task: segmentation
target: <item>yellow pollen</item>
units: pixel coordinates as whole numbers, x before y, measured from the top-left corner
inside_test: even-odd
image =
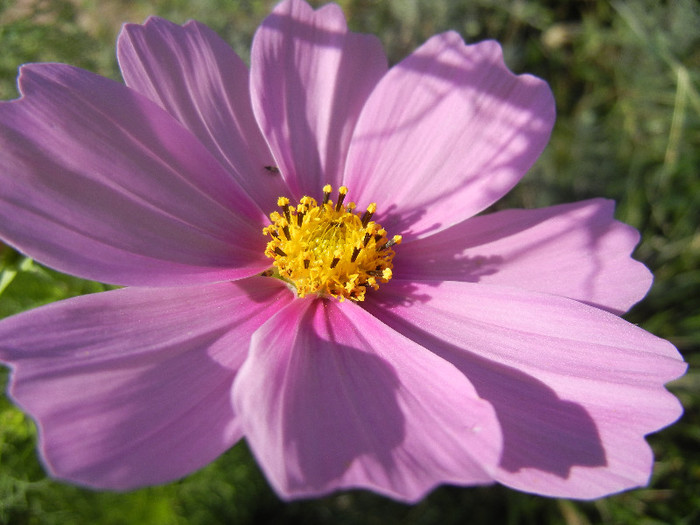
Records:
[[[362,215],[354,213],[356,206],[354,202],[344,203],[348,190],[344,185],[339,188],[337,202],[331,200],[332,187],[327,185],[323,187],[323,200],[320,205],[312,197],[304,196],[295,208],[286,197],[280,197],[277,202],[283,213],[275,212],[269,214],[272,224],[263,229],[263,234],[271,237],[264,254],[273,260],[274,270],[263,274],[280,278],[294,286],[299,297],[314,294],[334,297],[342,301],[346,299],[363,301],[368,288],[378,289],[380,283],[387,283],[392,277],[392,261],[395,254],[391,246],[401,243],[401,235],[396,235],[389,239],[386,230],[371,220],[377,208],[376,203],[371,203]]]

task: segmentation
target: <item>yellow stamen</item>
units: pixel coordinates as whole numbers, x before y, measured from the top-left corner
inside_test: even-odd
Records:
[[[275,270],[272,274],[293,285],[300,297],[310,294],[335,297],[341,301],[347,299],[362,301],[368,288],[378,289],[380,283],[387,283],[392,277],[392,261],[395,254],[391,247],[401,242],[401,236],[397,235],[389,240],[384,229],[371,219],[377,208],[376,203],[371,203],[362,216],[354,212],[355,202],[343,203],[349,189],[343,186],[339,187],[337,203],[331,200],[332,187],[327,184],[323,189],[323,202],[319,205],[312,197],[304,196],[296,207],[290,205],[289,199],[281,196],[277,202],[283,213],[274,212],[270,214],[271,224],[263,229],[263,233],[271,237],[264,254],[272,259]]]

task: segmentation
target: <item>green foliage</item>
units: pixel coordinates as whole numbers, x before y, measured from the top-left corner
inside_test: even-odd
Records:
[[[500,487],[462,489],[442,486],[416,506],[402,505],[366,492],[351,491],[314,501],[283,503],[272,493],[244,444],[238,445],[214,463],[180,482],[125,494],[98,493],[47,479],[36,455],[36,437],[33,424],[5,398],[0,398],[0,523],[27,524],[137,523],[141,524],[288,523],[388,524],[524,523],[691,524],[700,521],[700,267],[700,94],[700,11],[696,2],[641,0],[583,2],[471,0],[339,0],[354,30],[378,34],[394,63],[434,33],[454,28],[470,41],[493,38],[502,42],[508,63],[515,72],[532,72],[551,82],[560,114],[548,149],[522,183],[499,207],[532,207],[602,196],[618,201],[618,218],[640,229],[643,239],[635,255],[653,270],[657,280],[648,297],[627,316],[630,320],[675,343],[692,366],[689,374],[671,386],[687,409],[682,422],[650,438],[658,460],[650,487],[591,502],[559,501],[523,494]],[[18,64],[31,61],[62,61],[118,78],[113,42],[123,22],[141,22],[152,13],[180,22],[194,17],[216,29],[246,60],[252,33],[273,2],[237,0],[88,1],[0,0],[0,99],[16,98],[15,78]],[[103,291],[105,286],[72,278],[44,268],[0,244],[0,317],[75,295]]]

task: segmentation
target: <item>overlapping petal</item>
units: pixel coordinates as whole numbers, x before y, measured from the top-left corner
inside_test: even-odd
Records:
[[[251,344],[251,352],[235,382],[234,399],[247,439],[272,484],[282,496],[289,498],[322,494],[341,487],[365,487],[402,500],[415,501],[438,483],[476,484],[490,482],[492,469],[500,454],[500,431],[489,404],[478,398],[466,378],[450,364],[388,329],[354,303],[318,300],[298,300],[283,309],[256,333]]]
[[[529,210],[507,210],[475,217],[430,237],[402,244],[395,262],[395,274],[403,280],[432,280],[465,281],[502,285],[565,296],[619,313],[624,312],[647,293],[653,278],[645,266],[629,256],[640,238],[636,229],[614,220],[614,201],[596,199],[587,201]]]
[[[503,432],[503,452],[495,479],[514,488],[544,495],[583,498],[594,498],[647,483],[653,460],[652,453],[643,436],[675,421],[682,411],[679,401],[664,389],[663,384],[682,375],[686,367],[675,348],[668,342],[658,338],[608,312],[565,298],[502,287],[459,282],[410,283],[394,281],[383,288],[382,301],[368,300],[367,309],[391,327],[454,364],[472,382],[479,396],[493,404]]]
[[[337,187],[341,179],[351,134],[366,98],[386,70],[387,64],[380,42],[376,37],[348,32],[343,13],[337,5],[329,4],[314,12],[304,1],[288,0],[278,5],[264,21],[255,36],[251,52],[251,81],[254,112],[282,173],[296,198],[306,195],[319,196],[323,185],[329,183]]]
[[[0,358],[13,366],[10,394],[38,423],[43,458],[49,470],[57,477],[93,487],[120,490],[171,481],[207,464],[235,443],[243,434],[229,398],[235,374],[246,357],[251,334],[275,308],[292,300],[290,292],[275,282],[255,277],[256,282],[227,283],[194,287],[162,288],[130,288],[66,300],[10,318],[0,323]]]
[[[262,214],[206,149],[172,117],[146,98],[116,82],[60,63],[23,66],[19,82],[23,98],[0,105],[0,236],[21,251],[56,269],[86,278],[126,285],[165,285],[241,278],[255,273],[266,267],[260,230]]]
[[[374,201],[380,203],[377,220],[390,231],[402,233],[406,239],[425,236],[467,219],[496,201],[515,185],[535,161],[547,143],[555,116],[554,101],[546,82],[528,75],[515,76],[504,64],[500,46],[493,40],[467,46],[455,32],[448,32],[432,38],[387,73],[372,93],[364,107],[351,142],[344,180],[361,208]]]
[[[126,84],[154,101],[174,116],[194,134],[231,174],[266,214],[276,207],[276,198],[289,193],[281,177],[264,167],[274,165],[274,159],[256,123],[251,106],[248,68],[225,41],[203,24],[193,21],[181,26],[153,16],[144,25],[130,24],[125,25],[118,39],[118,56],[121,70]]]

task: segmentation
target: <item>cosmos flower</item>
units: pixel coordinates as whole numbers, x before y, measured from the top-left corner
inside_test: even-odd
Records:
[[[509,72],[495,41],[466,45],[454,31],[435,36],[390,70],[377,38],[349,32],[340,9],[332,4],[315,11],[300,0],[287,0],[266,17],[253,40],[250,70],[217,35],[197,21],[180,26],[158,18],[124,28],[118,39],[118,57],[125,85],[64,64],[24,65],[19,78],[21,98],[0,105],[0,238],[41,263],[77,276],[124,286],[120,289],[58,302],[0,322],[0,358],[12,368],[10,396],[37,421],[42,459],[52,476],[94,488],[124,490],[178,479],[210,462],[244,437],[273,487],[285,499],[359,486],[405,501],[416,501],[438,484],[476,485],[497,482],[525,491],[554,496],[593,498],[647,483],[654,458],[644,436],[678,419],[682,407],[662,385],[684,373],[685,365],[673,346],[618,317],[646,293],[652,278],[644,266],[629,257],[639,233],[613,219],[613,202],[598,199],[534,210],[510,210],[477,216],[518,182],[546,146],[555,116],[552,94],[543,80]]]

